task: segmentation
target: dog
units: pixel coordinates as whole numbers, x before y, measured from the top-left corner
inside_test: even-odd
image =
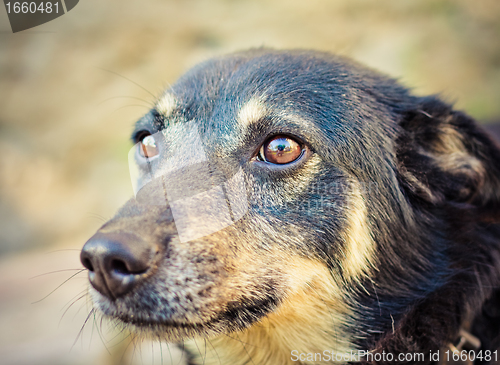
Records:
[[[94,307],[106,317],[142,336],[183,344],[190,364],[264,365],[348,363],[377,364],[500,363],[500,148],[473,119],[434,96],[414,96],[395,80],[342,57],[315,51],[254,49],[209,60],[191,69],[157,100],[153,109],[136,123],[130,159],[135,195],[82,247],[81,262],[88,270]]]

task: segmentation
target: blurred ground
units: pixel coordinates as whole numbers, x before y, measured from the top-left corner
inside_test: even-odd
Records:
[[[49,23],[12,35],[4,9],[0,9],[0,357],[2,364],[36,365],[40,364],[108,364],[121,362],[108,355],[97,331],[100,325],[88,324],[83,336],[72,346],[90,309],[84,297],[60,320],[66,304],[86,288],[85,273],[81,273],[39,304],[29,304],[44,297],[76,271],[55,273],[28,280],[33,276],[56,270],[79,268],[78,251],[86,240],[132,193],[127,167],[128,135],[135,120],[147,111],[156,95],[190,66],[211,56],[255,46],[286,48],[314,48],[343,54],[397,77],[418,94],[439,93],[484,123],[500,119],[500,2],[496,0],[418,0],[271,1],[231,0],[109,1],[83,0],[70,13]],[[126,363],[160,364],[158,355],[152,360],[150,348]],[[118,344],[110,352],[121,352],[123,346]],[[104,343],[115,335],[109,330]],[[166,350],[163,363],[171,362]]]

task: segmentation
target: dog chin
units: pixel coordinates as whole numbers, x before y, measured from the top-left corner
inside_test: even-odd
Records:
[[[160,321],[148,319],[141,316],[131,315],[116,315],[111,318],[117,321],[132,332],[144,338],[159,339],[159,338],[168,342],[178,342],[189,338],[213,336],[218,334],[228,332],[219,323],[210,321],[203,323],[188,323],[166,320]]]
[[[158,314],[152,315],[149,313],[135,311],[120,298],[111,300],[91,287],[91,295],[94,305],[95,310],[102,314],[106,318],[118,325],[141,337],[157,340],[160,339],[169,342],[179,342],[187,339],[199,337],[211,337],[244,329],[250,326],[260,318],[255,317],[251,319],[242,320],[249,308],[243,307],[239,309],[234,308],[229,311],[223,311],[220,313],[214,313],[211,317],[205,318],[199,318],[198,320],[174,319],[165,314]],[[233,322],[228,317],[237,316],[239,319],[238,323]]]

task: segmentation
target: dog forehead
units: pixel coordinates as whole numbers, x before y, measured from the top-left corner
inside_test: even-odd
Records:
[[[271,114],[291,112],[309,108],[312,104],[317,106],[309,94],[315,94],[324,99],[320,94],[329,94],[330,99],[335,97],[346,86],[338,86],[336,93],[330,93],[331,85],[335,72],[325,59],[308,54],[290,54],[283,52],[271,52],[253,51],[224,57],[207,61],[191,69],[177,81],[173,87],[160,97],[156,105],[158,112],[168,120],[175,122],[180,116],[182,120],[195,120],[202,131],[209,130],[211,126],[229,133],[232,129],[240,132],[242,127],[247,127],[251,124]],[[331,75],[326,76],[326,70],[330,70]]]
[[[306,91],[311,87],[317,90],[330,89],[335,83],[338,88],[348,85],[349,78],[347,70],[352,68],[348,61],[320,53],[310,52],[284,52],[271,51],[267,52],[249,52],[239,53],[207,61],[196,66],[183,75],[173,87],[172,92],[179,98],[191,101],[209,103],[239,101],[265,94],[270,98],[288,96],[293,99],[291,92]]]

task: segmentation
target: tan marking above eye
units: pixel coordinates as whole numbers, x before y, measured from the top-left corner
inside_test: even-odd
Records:
[[[165,93],[160,99],[157,104],[156,107],[157,111],[165,117],[167,117],[171,115],[174,111],[177,106],[177,101],[174,95],[170,93]]]
[[[264,161],[275,164],[287,164],[292,162],[296,160],[301,156],[303,148],[299,143],[290,137],[281,135],[279,135],[270,139],[263,144],[260,150],[259,157]]]
[[[157,155],[158,155],[158,150],[155,139],[152,135],[146,135],[139,143],[139,152],[141,156],[147,158],[151,158]]]
[[[265,105],[260,98],[252,98],[239,110],[238,115],[238,120],[240,125],[247,127],[254,123],[255,123],[264,118],[267,112]]]

